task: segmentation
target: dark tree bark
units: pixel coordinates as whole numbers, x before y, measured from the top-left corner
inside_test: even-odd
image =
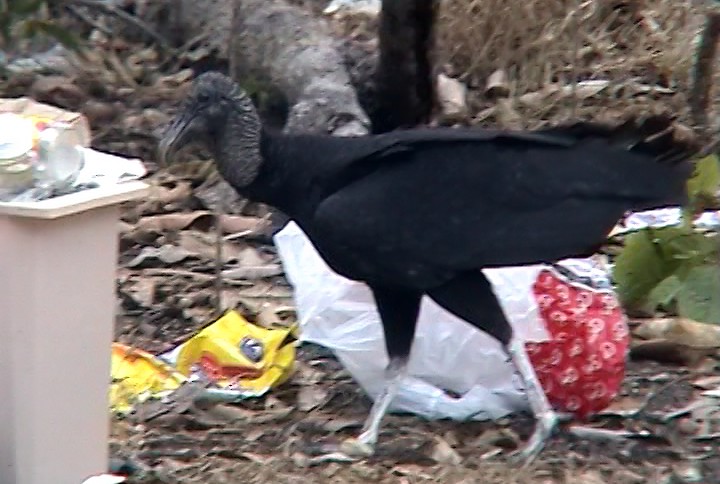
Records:
[[[433,48],[434,26],[437,13],[437,0],[384,0],[382,4],[379,31],[380,56],[376,76],[376,85],[377,107],[373,115],[373,131],[384,132],[399,128],[406,128],[429,122],[434,106],[434,78],[432,56]]]

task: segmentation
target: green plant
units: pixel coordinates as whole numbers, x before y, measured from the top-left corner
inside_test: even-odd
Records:
[[[688,182],[689,201],[683,212],[683,223],[678,226],[665,227],[657,229],[647,228],[628,235],[623,250],[616,260],[613,273],[619,296],[626,309],[638,309],[650,312],[660,309],[699,321],[720,324],[720,234],[711,232],[705,233],[695,230],[692,225],[694,214],[699,213],[708,202],[716,197],[720,182],[720,162],[715,154],[697,161],[695,175]]]
[[[59,25],[56,20],[48,17],[47,12],[51,2],[47,0],[0,0],[0,45],[11,45],[19,39],[30,39],[43,35],[54,39],[66,47],[80,53],[81,44],[77,37],[68,30]]]

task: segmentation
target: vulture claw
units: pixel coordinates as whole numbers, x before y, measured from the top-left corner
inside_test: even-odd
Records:
[[[364,441],[360,438],[351,437],[345,440],[340,446],[340,452],[352,458],[364,458],[372,456],[374,453],[374,445]]]
[[[524,448],[514,453],[510,456],[510,460],[520,465],[524,468],[530,465],[543,449],[547,440],[551,437],[557,427],[558,417],[554,412],[543,413],[537,420],[535,429],[530,439]]]

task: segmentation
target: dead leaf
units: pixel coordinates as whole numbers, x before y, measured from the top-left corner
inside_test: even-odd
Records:
[[[598,94],[608,87],[611,82],[607,80],[589,80],[585,81],[582,81],[573,86],[574,85],[566,85],[562,87],[562,95],[565,97],[574,96],[578,99],[586,99],[594,96]]]
[[[240,455],[250,461],[259,464],[266,465],[276,459],[272,456],[267,456],[255,453],[249,452],[242,452]]]
[[[471,442],[468,445],[472,447],[484,448],[493,446],[508,449],[514,449],[519,447],[520,440],[516,433],[508,428],[500,428],[496,429],[489,429],[485,431]]]
[[[291,302],[293,297],[293,294],[290,288],[286,286],[280,286],[272,284],[266,281],[255,281],[252,285],[238,290],[238,295],[242,298],[261,298],[284,299]]]
[[[294,383],[300,385],[314,385],[324,380],[325,374],[326,373],[315,369],[301,360],[295,362],[295,371],[293,379]]]
[[[698,483],[705,482],[703,475],[698,462],[684,462],[674,466],[673,471],[674,482],[683,483]]]
[[[606,480],[599,472],[595,471],[585,471],[578,475],[573,476],[573,480],[577,480],[577,482],[581,482],[584,484],[606,484]]]
[[[401,476],[406,476],[417,477],[423,479],[430,479],[434,478],[431,475],[424,471],[424,468],[418,465],[414,464],[401,464],[397,465],[390,470],[390,473]]]
[[[288,306],[284,305],[280,305],[272,302],[264,302],[257,313],[256,320],[256,324],[267,328],[286,327],[289,325],[283,323],[290,315],[294,316],[294,310]]]
[[[171,265],[182,261],[195,255],[178,246],[166,244],[158,248],[152,247],[146,247],[132,260],[125,265],[128,267],[146,267],[156,265]]]
[[[627,417],[632,416],[638,413],[638,410],[642,408],[645,402],[644,398],[630,397],[618,397],[612,401],[610,405],[600,412],[599,411],[599,416],[606,416]]]
[[[173,231],[177,231],[191,228],[204,231],[208,231],[213,227],[214,221],[214,215],[204,210],[184,213],[171,213],[142,217],[135,226],[137,230]]]
[[[206,209],[213,211],[219,211],[222,213],[228,213],[239,214],[242,209],[245,205],[244,199],[225,181],[219,177],[208,177],[201,185],[194,190],[194,196],[201,201]]]
[[[216,256],[216,244],[215,235],[196,231],[183,231],[178,234],[178,239],[176,242],[179,246],[191,253],[195,254],[202,259],[215,260]],[[224,264],[239,260],[242,256],[243,250],[235,244],[230,242],[222,242],[221,258]]]
[[[457,80],[440,73],[437,78],[437,95],[442,111],[443,116],[446,120],[453,121],[458,121],[464,119],[468,116],[468,110],[466,101],[467,89],[464,84]]]
[[[541,91],[536,91],[523,94],[517,98],[518,103],[527,107],[536,108],[542,106],[549,94],[545,92]]]
[[[635,472],[631,471],[627,469],[620,469],[612,476],[617,482],[619,484],[641,484],[646,483],[647,480],[646,477]]]
[[[650,320],[644,321],[633,330],[634,339],[631,345],[631,355],[635,358],[649,359],[657,361],[694,366],[706,357],[715,353],[716,349],[720,347],[720,329],[716,326],[681,318],[657,318]]]
[[[222,273],[223,277],[230,279],[254,280],[267,278],[277,276],[283,274],[283,270],[280,264],[267,264],[262,266],[246,266],[233,268],[225,270]]]
[[[113,103],[94,101],[96,100],[89,100],[81,106],[81,111],[88,120],[91,126],[95,127],[105,123],[109,123],[117,117],[122,108]]]
[[[521,117],[514,108],[511,99],[501,98],[496,101],[497,102],[495,115],[498,122],[503,128],[510,129],[521,129],[523,124]]]
[[[714,354],[716,350],[709,348],[695,348],[662,339],[645,341],[631,341],[630,356],[634,359],[643,359],[667,363],[689,366],[695,366],[705,358]]]
[[[327,400],[328,394],[327,389],[319,385],[307,385],[300,388],[297,397],[297,407],[300,411],[307,412],[323,404]]]
[[[338,432],[345,429],[354,428],[358,428],[364,423],[358,420],[343,418],[331,418],[326,421],[322,426],[323,430],[333,433]]]
[[[151,185],[149,191],[146,201],[141,204],[136,208],[136,213],[141,214],[156,213],[161,211],[168,205],[189,199],[193,193],[190,183],[183,181],[175,183],[171,189],[161,185]]]
[[[228,234],[235,234],[245,232],[253,234],[261,233],[271,225],[269,220],[266,218],[253,217],[247,216],[223,214],[221,217],[221,225],[224,232]]]
[[[720,387],[720,376],[706,376],[708,377],[703,377],[696,380],[692,382],[694,386],[704,390],[708,390]]]
[[[87,99],[87,95],[78,86],[73,83],[71,79],[61,76],[39,76],[35,81],[30,88],[30,94],[36,101],[55,105],[75,111],[79,109]]]
[[[485,96],[490,99],[495,99],[508,97],[510,93],[506,72],[502,69],[498,69],[491,74],[488,78],[485,90]]]
[[[251,247],[245,247],[238,252],[237,257],[238,263],[237,267],[229,268],[223,271],[223,277],[230,279],[239,279],[254,280],[277,276],[283,273],[282,266],[278,263],[267,262],[265,258],[261,256],[257,250]]]
[[[144,277],[140,277],[133,281],[130,285],[126,285],[123,289],[139,306],[148,308],[152,306],[155,296],[156,283],[152,278]]]
[[[633,330],[633,334],[638,337],[646,340],[659,339],[695,348],[720,348],[720,328],[714,325],[694,321],[684,318],[659,318],[646,321]]]
[[[435,439],[435,445],[431,455],[431,458],[437,462],[443,464],[460,465],[462,461],[462,458],[459,453],[448,444],[443,438],[436,436]]]

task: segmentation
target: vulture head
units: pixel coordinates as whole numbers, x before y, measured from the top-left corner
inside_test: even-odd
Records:
[[[189,143],[199,143],[207,147],[212,153],[221,172],[232,171],[232,182],[241,185],[251,182],[259,168],[261,123],[251,99],[232,79],[218,72],[207,72],[198,76],[194,81],[187,99],[176,116],[171,122],[159,144],[159,161],[163,164],[170,162],[175,153]]]

